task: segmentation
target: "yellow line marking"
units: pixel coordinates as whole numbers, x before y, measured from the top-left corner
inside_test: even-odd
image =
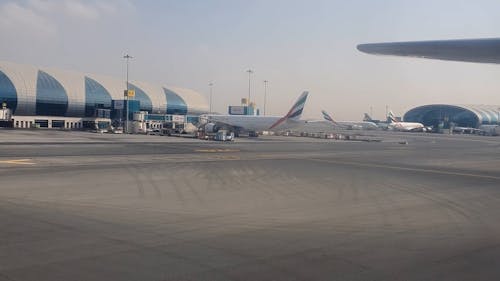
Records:
[[[415,168],[411,168],[395,166],[378,164],[363,163],[357,162],[344,161],[340,161],[320,159],[314,159],[308,159],[312,161],[331,163],[336,164],[341,164],[357,166],[366,167],[371,167],[391,169],[395,170],[410,171],[429,173],[435,174],[448,175],[471,177],[500,180],[500,177],[494,176],[474,174],[469,173],[465,173],[446,171],[433,170],[429,169]]]
[[[225,152],[239,152],[239,150],[235,149],[198,149],[194,151],[197,152],[212,153]]]
[[[13,159],[11,160],[0,160],[0,163],[9,164],[26,165],[34,165],[37,163],[31,162],[32,160],[30,159]],[[29,160],[30,162],[28,162]]]

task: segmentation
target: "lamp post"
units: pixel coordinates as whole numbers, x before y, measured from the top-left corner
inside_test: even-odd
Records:
[[[264,82],[264,117],[266,114],[266,109],[267,93],[267,85],[269,81],[267,80],[262,81]]]
[[[212,100],[213,84],[214,86],[213,82],[209,82],[209,84],[208,84],[210,88],[209,101],[209,109],[211,115],[212,113]]]
[[[129,88],[129,60],[133,58],[133,57],[127,54],[122,58],[126,59],[126,120],[125,133],[127,133],[129,132],[128,128],[129,124],[129,98],[128,94]]]
[[[249,69],[246,71],[248,74],[248,99],[247,103],[248,105],[250,104],[251,90],[250,92],[251,88],[250,89],[251,81],[251,74],[255,73],[254,72],[253,70]]]

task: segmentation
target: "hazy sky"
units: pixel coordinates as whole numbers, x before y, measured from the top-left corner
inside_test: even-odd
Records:
[[[414,106],[432,103],[500,104],[500,65],[491,65],[371,56],[358,52],[355,47],[359,43],[414,40],[500,37],[500,0],[461,1],[457,0],[426,1],[378,0],[355,1],[226,0],[134,1],[102,0],[0,0],[0,60],[125,77],[125,65],[122,57],[126,52],[135,57],[131,63],[131,78],[141,80],[190,88],[208,96],[208,81],[214,81],[214,108],[224,113],[228,104],[238,104],[241,97],[246,97],[248,92],[248,74],[244,71],[251,67],[255,72],[252,76],[252,96],[259,106],[263,106],[263,80],[268,80],[268,113],[279,115],[284,113],[303,90],[310,90],[310,97],[305,112],[305,117],[319,117],[321,108],[329,111],[338,120],[359,119],[373,107],[374,116],[382,119],[386,104],[399,115]]]

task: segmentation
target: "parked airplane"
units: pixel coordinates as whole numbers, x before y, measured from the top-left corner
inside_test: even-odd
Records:
[[[252,136],[257,136],[257,132],[281,129],[279,130],[290,128],[298,125],[302,122],[299,121],[308,96],[308,92],[304,91],[285,116],[280,117],[276,116],[243,115],[232,115],[208,114],[200,116],[200,119],[204,124],[205,131],[210,132],[215,132],[221,129],[228,129],[236,133],[236,135],[242,132],[247,132]]]
[[[368,121],[336,121],[324,110],[322,110],[323,118],[327,121],[332,124],[336,127],[343,129],[356,130],[373,130],[378,128],[378,127],[374,122]]]
[[[363,121],[372,122],[376,124],[379,129],[387,129],[389,124],[387,121],[387,119],[383,121],[381,120],[377,120],[372,118],[368,113],[364,113],[364,116]]]
[[[376,122],[380,120],[374,120],[368,113],[364,113],[364,116],[363,121],[371,122],[376,123],[378,123]]]
[[[470,127],[455,126],[451,127],[453,133],[470,134],[480,133],[481,131],[480,129],[471,127]]]
[[[426,130],[425,126],[421,123],[413,122],[403,122],[396,120],[394,113],[391,111],[389,111],[389,116],[388,114],[389,119],[391,122],[388,127],[390,129],[400,131],[413,132],[426,131]]]

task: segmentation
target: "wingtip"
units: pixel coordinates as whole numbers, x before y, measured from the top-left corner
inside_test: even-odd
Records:
[[[367,46],[368,48],[369,44],[358,44],[356,47],[357,50],[361,52],[365,52],[366,53],[367,51]]]
[[[380,45],[376,43],[365,43],[363,44],[358,44],[356,47],[357,50],[363,53],[369,54],[373,54],[377,53],[377,47]]]

